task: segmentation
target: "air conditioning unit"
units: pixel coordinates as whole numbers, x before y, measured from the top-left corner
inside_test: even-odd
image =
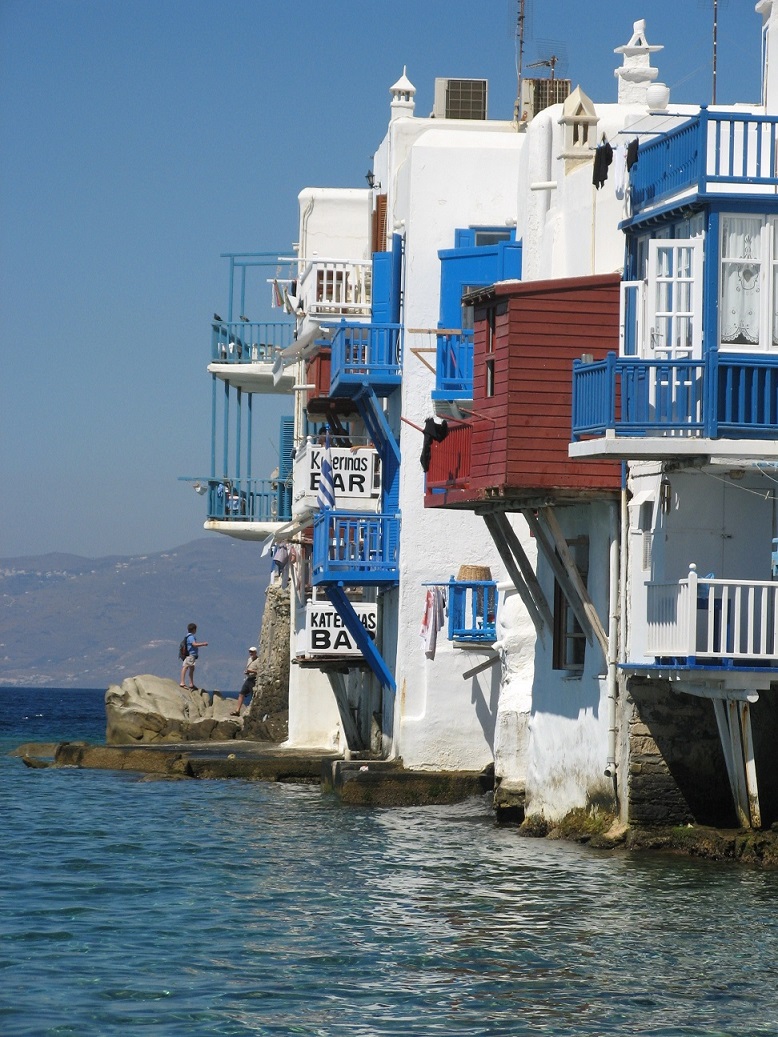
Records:
[[[522,79],[522,102],[521,109],[522,113],[527,113],[530,119],[543,110],[555,104],[565,102],[571,91],[571,79],[532,78],[534,79]]]
[[[477,120],[487,120],[487,103],[488,81],[483,79],[458,79],[436,78],[433,117],[440,118]]]

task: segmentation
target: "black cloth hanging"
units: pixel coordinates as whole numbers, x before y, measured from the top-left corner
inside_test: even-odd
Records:
[[[613,150],[611,146],[607,141],[604,141],[596,147],[593,168],[593,175],[592,182],[596,189],[602,187],[608,176],[608,170],[613,158]]]
[[[431,459],[431,445],[433,441],[440,442],[444,440],[447,436],[449,431],[447,422],[444,420],[439,423],[433,418],[429,418],[424,421],[423,438],[423,448],[420,457],[420,462],[424,472],[428,471]]]
[[[632,166],[638,163],[638,151],[639,143],[638,138],[635,138],[630,141],[627,147],[626,160],[626,165],[627,171],[631,170]]]

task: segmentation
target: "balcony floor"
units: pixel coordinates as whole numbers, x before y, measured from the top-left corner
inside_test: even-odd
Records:
[[[640,436],[616,436],[611,432],[602,437],[571,443],[568,448],[569,457],[575,459],[636,460],[661,460],[676,457],[709,459],[712,464],[719,459],[723,462],[773,460],[778,459],[778,439],[714,439],[684,435],[658,437]]]
[[[669,681],[675,691],[709,698],[719,698],[725,695],[747,698],[762,691],[768,691],[774,681],[778,681],[778,672],[775,668],[755,666],[702,666],[628,663],[620,663],[618,669],[630,676]]]
[[[206,520],[203,528],[207,531],[225,534],[237,539],[248,541],[263,541],[269,536],[289,525],[289,521],[259,521],[255,522],[245,521],[223,520],[217,519],[215,520]]]
[[[260,361],[242,363],[209,363],[207,371],[224,381],[229,381],[230,385],[245,392],[270,394],[291,392],[295,383],[295,367],[290,368],[282,373],[277,383],[274,380],[274,364]]]

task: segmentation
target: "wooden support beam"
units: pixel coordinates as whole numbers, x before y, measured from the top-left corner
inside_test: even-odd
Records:
[[[572,554],[552,508],[546,507],[539,509],[537,527],[543,529],[545,543],[550,538],[553,544],[552,557],[561,561],[566,582],[559,581],[571,607],[581,623],[579,613],[584,614],[585,620],[581,625],[591,644],[591,634],[597,640],[606,659],[608,658],[608,638],[606,630],[588,593],[585,583],[581,577]],[[565,590],[565,582],[570,587],[572,598],[568,596]]]
[[[526,584],[540,613],[551,630],[553,627],[553,614],[533,567],[523,548],[519,539],[510,523],[506,513],[502,512],[495,512],[495,517],[499,528],[507,544],[517,563]]]
[[[535,513],[530,509],[521,509],[536,540],[539,549],[552,571],[589,644],[593,644],[595,635],[590,620],[576,591],[567,569],[557,553],[554,541],[544,525],[540,523]]]
[[[492,667],[500,662],[499,654],[492,657],[467,670],[462,674],[462,678],[466,680],[471,678],[481,672]]]
[[[482,514],[488,531],[504,563],[509,576],[522,600],[532,621],[539,639],[543,642],[544,620],[523,577],[503,535],[495,512]]]
[[[365,748],[353,717],[343,674],[336,671],[327,671],[327,676],[335,697],[343,727],[344,734],[348,748],[352,750],[360,750]]]
[[[739,716],[744,759],[746,786],[751,826],[756,829],[761,828],[761,813],[759,801],[757,778],[753,748],[753,742],[750,715],[751,707],[749,702],[739,701],[737,705]]]

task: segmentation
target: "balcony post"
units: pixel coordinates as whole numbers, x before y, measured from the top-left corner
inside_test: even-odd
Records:
[[[718,402],[718,386],[719,372],[718,349],[710,349],[706,351],[703,371],[703,375],[705,383],[703,389],[703,404],[704,408],[703,421],[703,435],[709,438],[717,438],[719,425]]]
[[[707,168],[708,132],[713,130],[717,123],[710,120],[707,105],[702,105],[698,117],[698,134],[697,138],[698,194],[707,194]],[[720,139],[716,144],[716,168],[718,168],[718,153],[720,145]]]
[[[682,620],[686,627],[684,634],[684,639],[686,643],[686,656],[688,661],[693,664],[696,659],[696,643],[698,579],[695,563],[690,563],[686,584],[687,594],[687,605]]]
[[[606,376],[605,389],[608,399],[607,423],[606,427],[615,431],[616,425],[616,371],[617,357],[615,352],[610,351],[606,357]]]

